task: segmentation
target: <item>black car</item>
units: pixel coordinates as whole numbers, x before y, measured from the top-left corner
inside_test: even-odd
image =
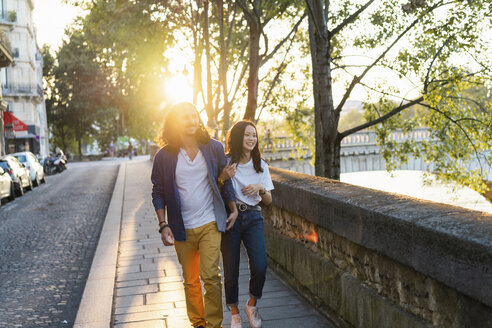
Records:
[[[3,170],[8,172],[11,178],[14,183],[15,191],[18,197],[24,195],[24,188],[29,190],[33,190],[33,185],[28,171],[21,162],[18,161],[15,157],[10,155],[6,155],[0,159],[0,166]]]

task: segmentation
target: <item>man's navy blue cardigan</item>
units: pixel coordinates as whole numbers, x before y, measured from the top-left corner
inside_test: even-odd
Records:
[[[153,185],[152,192],[152,199],[155,210],[167,208],[167,213],[168,223],[176,241],[186,241],[186,233],[181,212],[181,208],[179,194],[176,184],[175,174],[177,163],[177,154],[170,151],[167,146],[158,151],[154,159],[151,180]],[[199,148],[207,163],[209,180],[213,191],[213,197],[214,209],[218,230],[225,233],[226,222],[228,215],[224,204],[235,199],[233,187],[230,179],[226,180],[220,191],[217,183],[217,179],[220,173],[227,163],[222,144],[218,140],[211,139],[209,143],[205,144],[200,144]]]

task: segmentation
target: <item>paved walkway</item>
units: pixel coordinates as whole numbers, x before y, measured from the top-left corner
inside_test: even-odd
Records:
[[[112,322],[116,328],[148,328],[161,327],[182,328],[191,326],[186,315],[185,300],[180,267],[173,247],[164,247],[156,230],[157,224],[150,196],[151,188],[150,177],[151,161],[127,161],[124,177],[123,201],[121,225],[113,300]],[[259,301],[259,311],[264,323],[262,327],[332,327],[330,323],[291,289],[282,282],[276,275],[269,271],[267,275],[263,299]],[[248,269],[247,258],[243,253],[240,274],[240,303],[243,308],[248,296]],[[231,315],[229,310],[224,306],[224,327],[229,327]],[[242,313],[244,328],[249,327],[247,317]]]

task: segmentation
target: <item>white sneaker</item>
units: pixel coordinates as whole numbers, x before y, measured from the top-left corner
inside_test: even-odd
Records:
[[[246,303],[245,310],[245,311],[248,317],[250,324],[252,328],[261,328],[262,324],[261,318],[260,318],[257,307],[255,306],[250,306],[247,304]]]
[[[232,315],[231,324],[231,328],[242,328],[242,320],[239,314],[234,314]]]

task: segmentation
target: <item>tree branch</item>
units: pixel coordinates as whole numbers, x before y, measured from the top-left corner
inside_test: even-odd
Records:
[[[245,1],[243,0],[237,0],[237,2],[236,2],[241,8],[243,12],[248,23],[254,23],[254,17],[252,13],[250,12],[248,7]]]
[[[480,159],[480,155],[473,141],[470,137],[466,131],[459,123],[459,122],[440,110],[436,107],[431,106],[427,104],[421,104],[424,106],[442,115],[459,128],[463,133],[472,146],[474,150],[475,154],[480,166],[480,171],[483,172],[483,167],[482,163]]]
[[[364,77],[381,59],[385,57],[388,52],[419,22],[424,15],[436,9],[440,5],[436,5],[425,12],[427,13],[421,15],[416,19],[389,45],[380,55],[376,60],[365,69],[360,76],[355,76],[351,82],[347,90],[343,96],[341,101],[337,107],[336,107],[335,111],[338,115],[341,111],[343,106],[347,100],[351,93],[353,89]]]
[[[267,55],[262,58],[260,63],[260,67],[273,57],[278,50],[284,45],[284,43],[290,39],[291,35],[296,33],[302,20],[306,17],[306,16],[305,12],[302,16],[289,33],[284,39],[280,41],[270,54]]]
[[[226,50],[230,48],[230,46],[232,39],[232,33],[235,23],[235,19],[237,11],[237,3],[234,3],[233,5],[234,11],[233,9],[233,14],[230,22],[228,22],[229,26],[228,35],[227,37]]]
[[[241,83],[245,75],[247,69],[249,65],[247,64],[245,65],[244,65],[243,69],[237,81],[236,87],[231,99],[230,98],[229,103],[231,103],[231,105],[234,101],[238,91],[240,89]]]
[[[347,136],[354,133],[364,129],[375,125],[386,120],[404,110],[405,109],[410,107],[423,101],[423,97],[419,97],[419,98],[413,100],[405,104],[399,106],[395,108],[391,111],[384,115],[376,119],[340,133],[338,135],[339,138],[342,139]]]
[[[444,44],[440,47],[438,51],[433,58],[431,62],[427,71],[426,77],[424,83],[424,94],[427,94],[428,90],[429,78],[432,67],[435,61],[440,54],[451,38],[451,36],[445,40]]]
[[[329,31],[329,34],[330,38],[335,35],[339,33],[342,29],[352,22],[364,11],[374,2],[374,0],[370,0],[364,5],[351,15],[348,17],[341,23],[331,31]]]
[[[322,31],[322,29],[319,25],[317,20],[316,19],[315,12],[309,0],[305,0],[309,15],[310,16],[317,31]],[[320,36],[324,37],[325,34],[323,33],[319,33]],[[323,15],[324,17],[324,14]],[[324,25],[325,27],[325,24]]]
[[[234,84],[236,80],[236,75],[238,71],[239,66],[241,63],[248,45],[247,46],[247,42],[244,47],[241,50],[240,56],[238,58],[237,63],[234,69],[233,77],[232,78],[230,88],[228,85],[228,90],[232,90]],[[248,65],[246,62],[245,67],[249,66]],[[243,68],[243,72],[245,70],[244,66]]]
[[[270,97],[273,90],[275,86],[279,80],[282,72],[287,65],[286,63],[287,55],[288,54],[293,43],[293,39],[292,39],[287,50],[281,63],[277,69],[276,75],[275,76],[271,83],[268,91],[262,103],[260,111],[256,119],[255,118],[255,122],[258,122],[263,110],[265,107],[267,102]]]

